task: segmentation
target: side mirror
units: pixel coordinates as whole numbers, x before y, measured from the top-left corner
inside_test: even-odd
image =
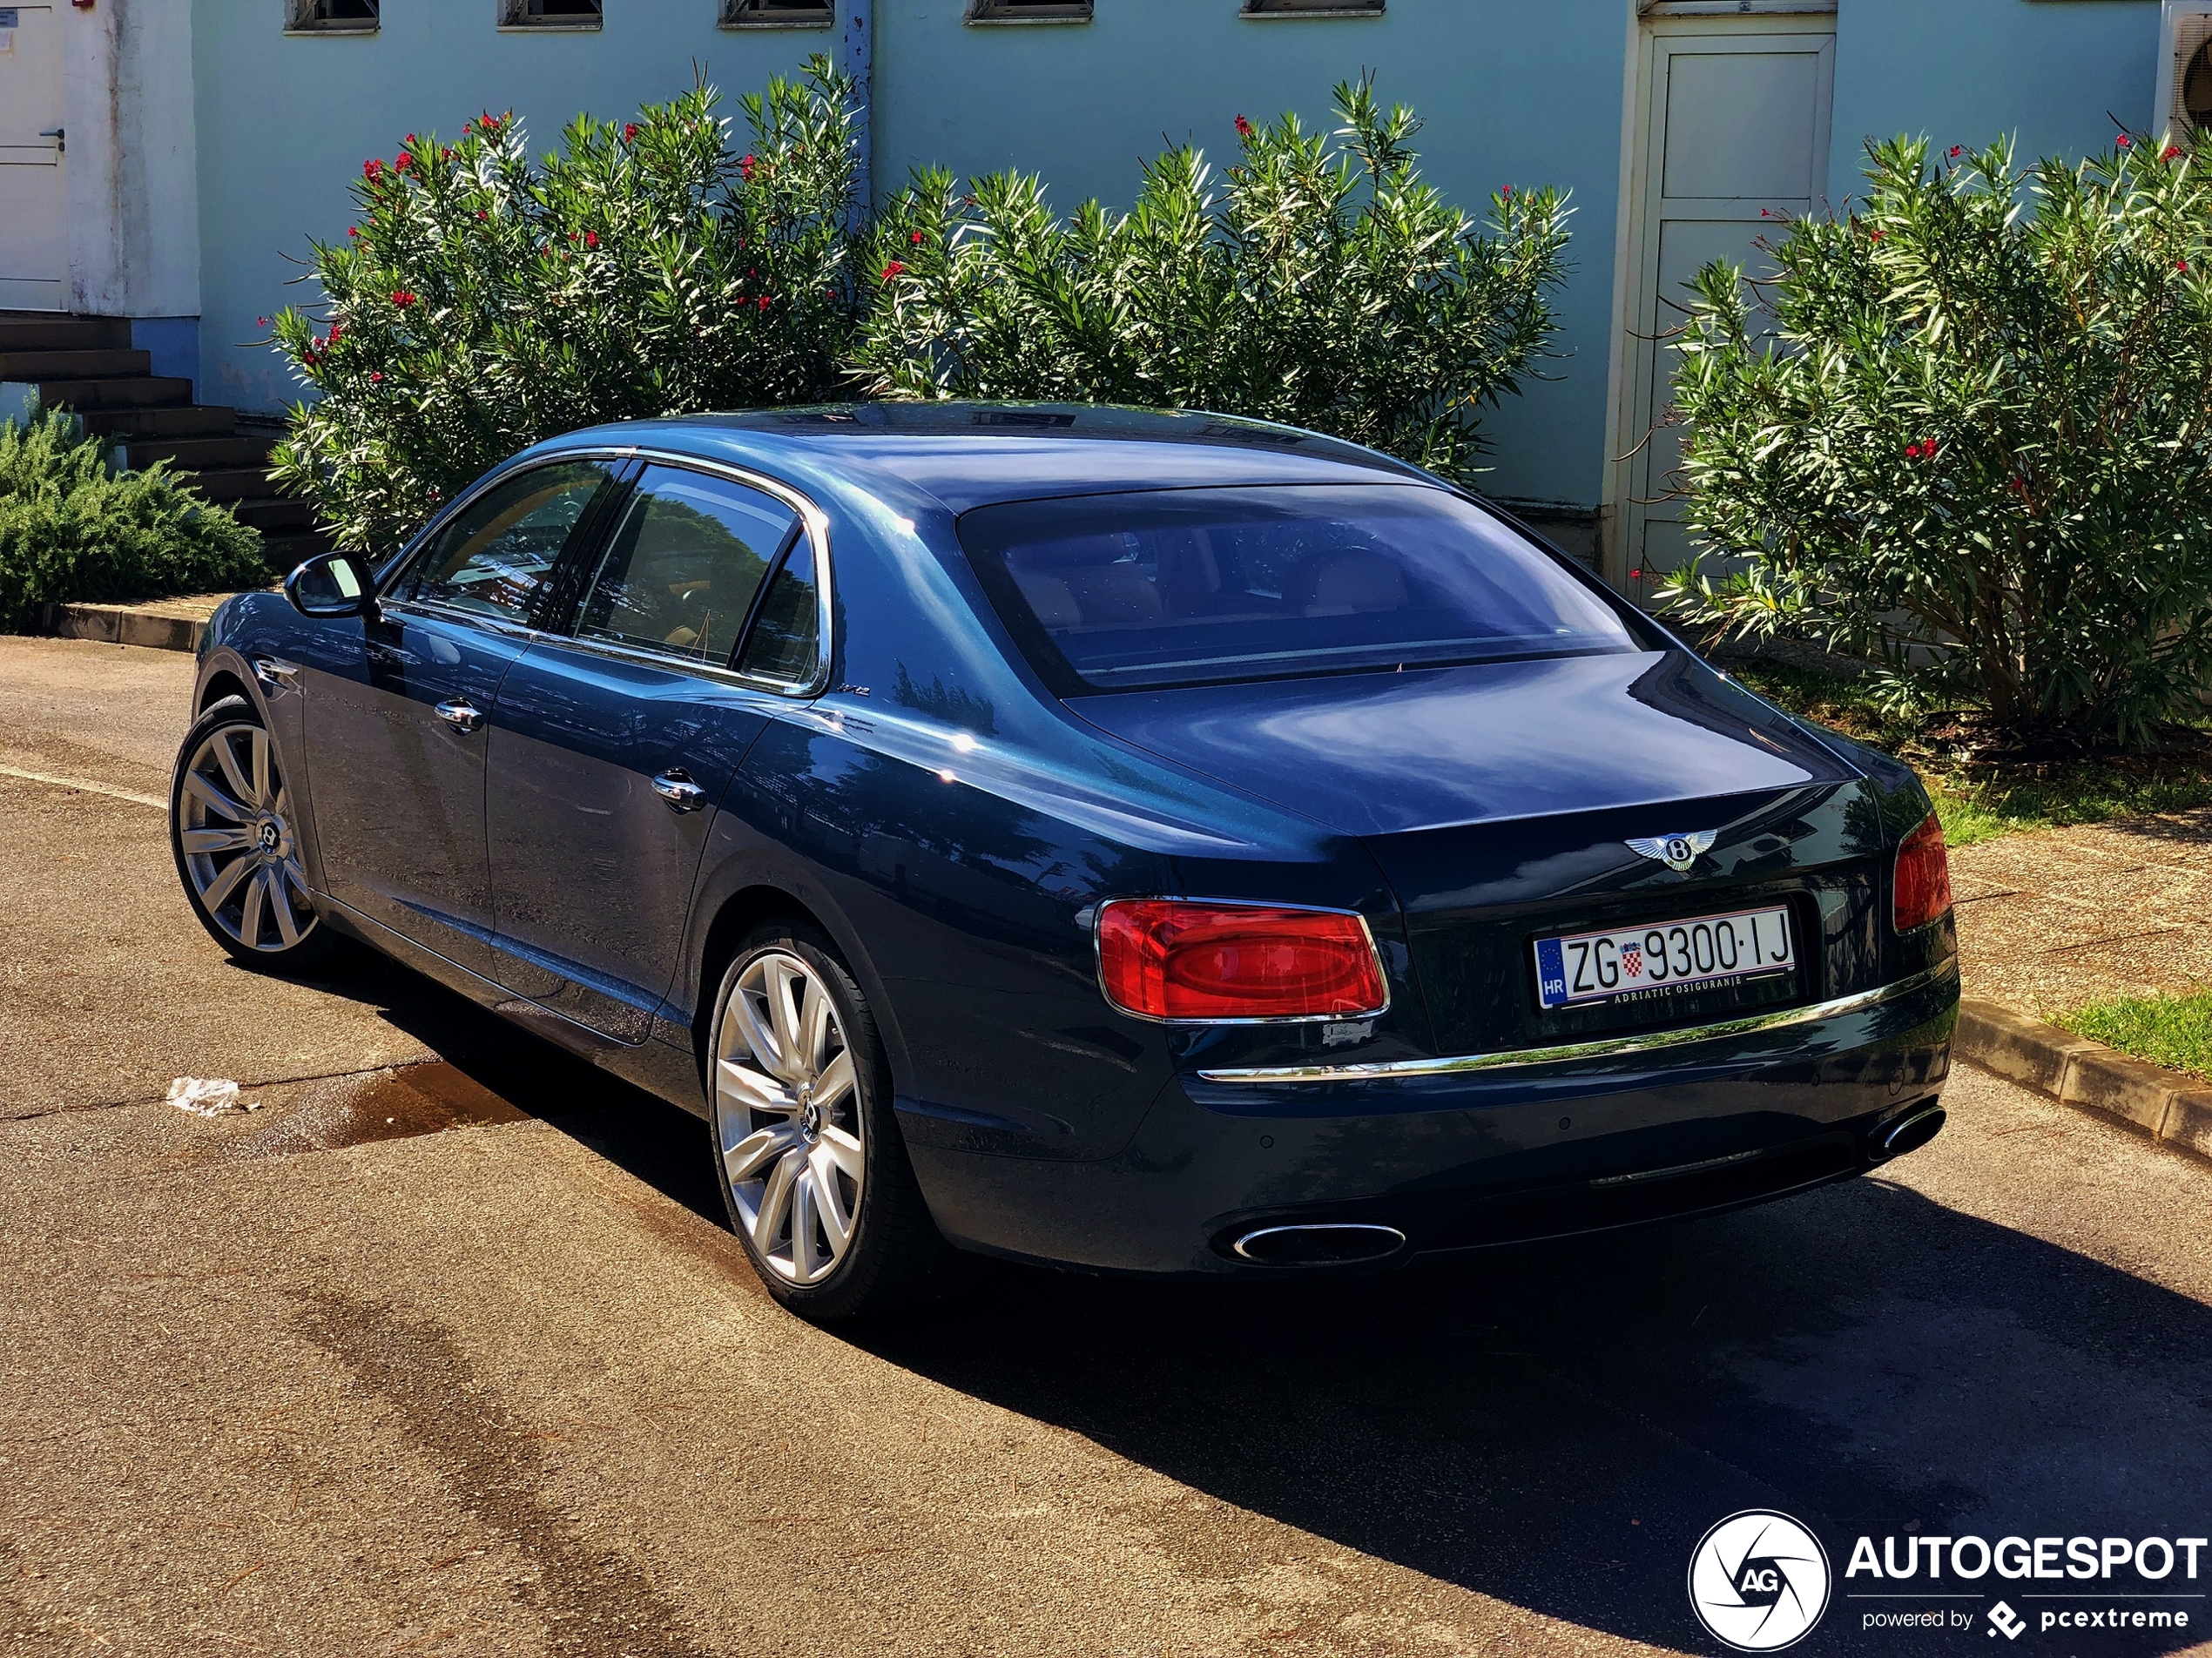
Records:
[[[285,596],[298,611],[311,618],[337,618],[374,613],[376,597],[374,575],[366,561],[355,553],[335,551],[314,556],[295,568],[282,583]]]

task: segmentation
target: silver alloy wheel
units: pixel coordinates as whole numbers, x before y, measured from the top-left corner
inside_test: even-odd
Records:
[[[290,799],[266,731],[256,725],[240,722],[218,727],[196,748],[180,778],[177,831],[182,860],[203,908],[227,935],[249,950],[272,954],[298,946],[317,926],[293,831]]]
[[[862,1196],[865,1129],[853,1058],[836,1007],[816,971],[793,953],[772,948],[747,963],[722,1009],[715,1039],[714,1111],[718,1148],[737,1215],[760,1258],[784,1279],[803,1285],[819,1283],[833,1270],[851,1246]]]

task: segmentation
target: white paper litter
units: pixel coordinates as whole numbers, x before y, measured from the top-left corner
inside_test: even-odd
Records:
[[[166,1098],[179,1109],[205,1118],[235,1111],[251,1112],[260,1109],[259,1102],[239,1101],[240,1084],[232,1080],[179,1077],[172,1081]]]

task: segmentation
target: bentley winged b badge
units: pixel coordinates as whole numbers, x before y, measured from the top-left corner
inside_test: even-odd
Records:
[[[1671,833],[1656,837],[1629,839],[1624,843],[1637,854],[1662,863],[1680,873],[1689,873],[1698,857],[1710,850],[1716,839],[1717,831]]]

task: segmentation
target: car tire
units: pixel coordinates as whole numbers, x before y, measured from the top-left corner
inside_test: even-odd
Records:
[[[717,1179],[730,1223],[772,1297],[796,1314],[823,1324],[873,1318],[913,1303],[933,1284],[948,1250],[926,1207],[894,1114],[889,1068],[867,1001],[830,940],[803,922],[774,920],[758,928],[741,943],[722,979],[709,1032],[706,1077]]]
[[[192,724],[180,747],[171,785],[169,826],[172,856],[189,905],[200,924],[233,960],[258,971],[290,974],[322,963],[339,941],[315,913],[297,848],[294,804],[267,729],[251,701],[234,695],[215,702]]]

